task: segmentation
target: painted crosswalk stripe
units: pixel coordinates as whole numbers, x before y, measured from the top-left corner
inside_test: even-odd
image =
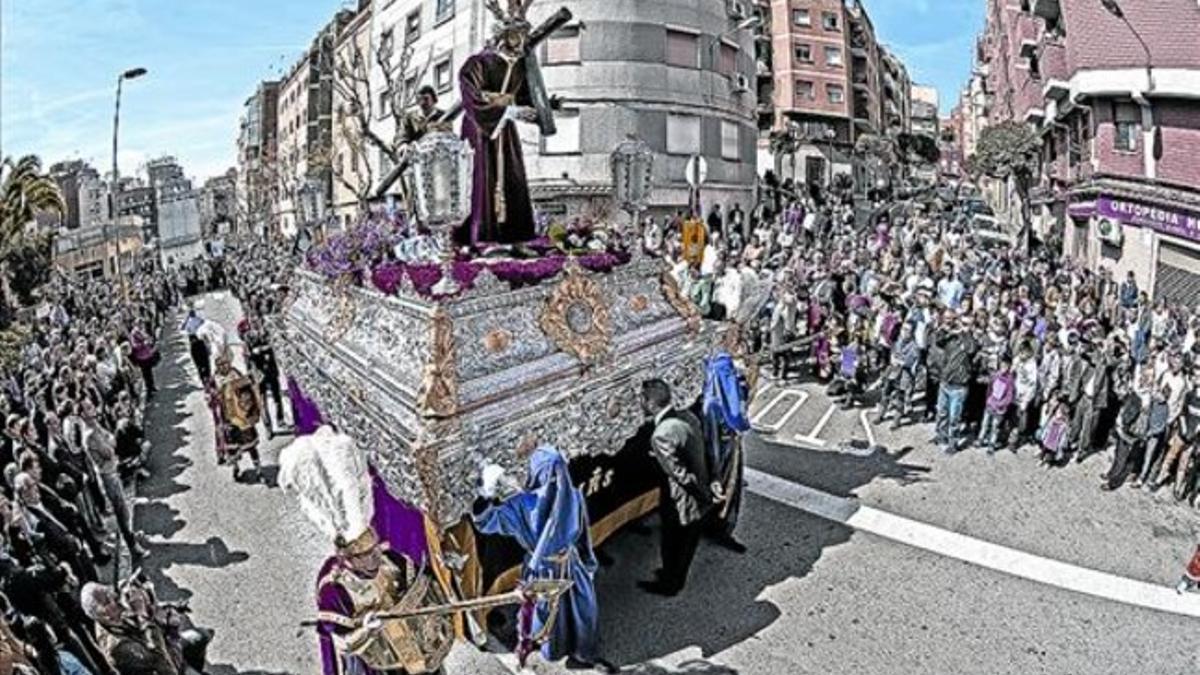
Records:
[[[756,412],[753,415],[751,419],[751,425],[756,427],[761,419],[781,400],[788,394],[787,390],[779,390],[770,401]]]
[[[809,393],[802,391],[787,391],[784,393],[794,394],[796,398],[794,402],[776,422],[771,424],[763,424],[760,422],[751,426],[757,431],[768,433],[775,433],[784,427],[791,418],[808,399]],[[783,399],[782,397],[772,402],[772,406],[778,401]],[[763,415],[761,414],[758,416],[761,421]]]
[[[1179,595],[1171,588],[1090,569],[1020,551],[862,505],[855,499],[839,497],[756,470],[747,468],[745,474],[749,491],[757,495],[849,527],[932,553],[1031,581],[1124,604],[1180,615],[1200,618],[1200,597],[1191,594]]]
[[[876,439],[871,425],[867,417],[867,411],[860,411],[860,421],[866,433],[868,442],[871,447],[877,446]]]
[[[836,410],[836,404],[831,404],[814,427],[807,434],[798,434],[795,436],[796,440],[821,446],[823,447],[826,443],[819,436],[829,422]]]

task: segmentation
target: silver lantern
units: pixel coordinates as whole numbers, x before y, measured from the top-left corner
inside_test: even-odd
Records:
[[[444,239],[441,280],[431,289],[438,295],[455,294],[459,289],[453,277],[452,267],[455,257],[454,231],[470,215],[473,166],[473,151],[469,145],[451,132],[435,131],[427,134],[416,143],[409,155],[410,184],[414,192],[413,206],[417,220]]]
[[[646,209],[652,191],[653,165],[653,152],[648,145],[633,134],[629,134],[625,140],[618,144],[610,156],[610,165],[613,183],[613,199],[618,208],[630,214],[635,226],[640,220],[638,215]]]

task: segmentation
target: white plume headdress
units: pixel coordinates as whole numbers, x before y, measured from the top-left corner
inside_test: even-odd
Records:
[[[322,426],[313,434],[298,438],[284,448],[279,457],[279,484],[284,490],[297,496],[303,511],[322,532],[342,548],[362,539],[370,530],[374,507],[371,481],[365,456],[350,436],[334,432],[329,426]]]

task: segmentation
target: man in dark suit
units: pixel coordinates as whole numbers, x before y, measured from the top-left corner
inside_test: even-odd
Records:
[[[655,379],[642,383],[642,405],[647,414],[654,415],[655,426],[651,439],[651,452],[665,473],[666,485],[662,498],[661,556],[663,565],[655,580],[639,582],[639,586],[648,592],[669,597],[678,594],[684,586],[702,534],[705,519],[715,505],[710,468],[707,462],[700,421],[689,411],[676,409],[672,406],[670,386],[661,380]]]

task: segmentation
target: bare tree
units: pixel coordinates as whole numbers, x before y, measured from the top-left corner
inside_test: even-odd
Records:
[[[404,133],[406,112],[412,104],[418,84],[424,79],[432,61],[432,48],[424,65],[414,77],[407,77],[414,54],[413,48],[405,43],[397,52],[394,31],[388,30],[383,32],[372,54],[368,57],[356,39],[351,39],[348,48],[336,55],[333,85],[340,102],[338,106],[339,119],[334,131],[349,150],[349,169],[344,166],[345,162],[335,161],[332,148],[327,149],[321,160],[327,161],[335,178],[357,196],[361,210],[365,208],[375,182],[368,155],[370,148],[376,149],[394,165],[400,164],[404,158],[406,142]],[[389,115],[394,123],[390,139],[380,135],[370,124],[376,113]],[[379,69],[384,88],[382,97],[372,91],[370,74],[372,65]]]

